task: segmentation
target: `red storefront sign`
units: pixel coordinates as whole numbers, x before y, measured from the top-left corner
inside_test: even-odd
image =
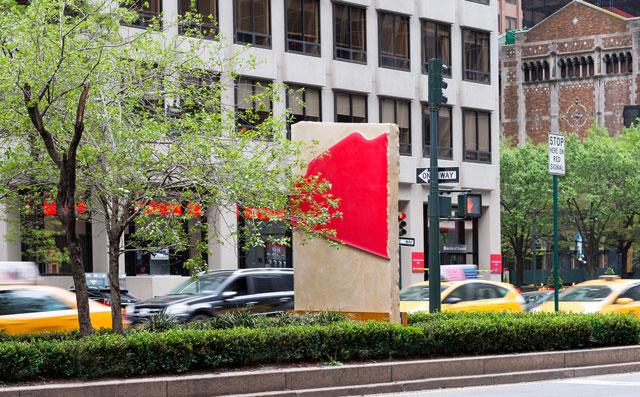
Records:
[[[412,272],[423,272],[425,271],[424,252],[412,252]]]
[[[491,254],[490,257],[490,273],[494,274],[498,274],[502,273],[502,258],[501,254]]]
[[[45,202],[44,201],[43,206],[44,215],[57,215],[56,203],[54,202]],[[76,203],[75,206],[76,212],[80,214],[85,214],[86,210],[86,206],[84,202],[80,202],[82,203]],[[27,208],[29,206],[28,202],[27,204]],[[65,208],[66,210],[66,205]]]
[[[285,211],[283,210],[277,211],[266,208],[251,207],[247,207],[243,209],[242,216],[247,219],[272,220],[276,220],[285,218]],[[240,218],[240,209],[241,208],[237,207],[237,217]]]

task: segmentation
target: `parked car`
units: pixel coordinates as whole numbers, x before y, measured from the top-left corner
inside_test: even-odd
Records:
[[[569,312],[592,313],[616,313],[633,314],[640,317],[640,279],[623,279],[618,276],[605,275],[595,280],[590,280],[576,285],[568,289],[559,291],[558,299],[560,311]],[[555,312],[555,300],[551,298],[533,309],[534,312]]]
[[[468,279],[464,280],[441,282],[441,311],[505,311],[520,312],[524,310],[524,300],[512,285],[506,283],[475,279]],[[408,287],[400,292],[400,312],[429,312],[429,282],[422,282]]]
[[[163,312],[182,322],[194,321],[208,318],[226,312],[235,311],[246,308],[255,313],[272,314],[292,310],[294,306],[293,270],[284,268],[262,268],[256,269],[221,270],[201,275],[197,278],[188,280],[174,289],[167,295],[146,300],[127,306],[126,313],[133,325],[142,324],[155,314]]]
[[[553,290],[540,290],[538,291],[533,291],[525,292],[521,293],[521,294],[525,301],[525,311],[530,311],[537,306],[543,303],[547,300],[553,297]]]
[[[93,300],[109,306],[111,305],[110,288],[88,286],[88,297]],[[124,308],[130,304],[134,303],[140,300],[131,294],[125,289],[120,289],[121,301],[121,307]],[[68,289],[74,293],[76,288],[72,287]]]
[[[76,300],[75,294],[64,289],[51,286],[27,285],[0,285],[0,329],[9,334],[42,332],[49,331],[62,331],[79,328]],[[111,316],[111,309],[107,306],[89,299],[89,309],[93,328],[111,328],[112,323]]]

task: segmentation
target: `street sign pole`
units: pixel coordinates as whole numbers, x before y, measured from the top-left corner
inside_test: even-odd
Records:
[[[554,295],[554,300],[555,312],[559,311],[559,290],[558,251],[558,191],[558,175],[565,175],[565,137],[562,135],[550,133],[548,137],[548,159],[549,173],[553,175],[553,221],[554,235],[553,258]]]
[[[558,216],[558,209],[557,176],[555,173],[553,176],[553,198],[554,204],[553,211],[554,223],[553,221],[554,229],[554,250],[553,254],[554,266],[553,270],[554,276],[554,301],[555,311],[558,312],[559,310],[559,299],[558,292],[559,294],[558,269],[558,224],[557,220]]]

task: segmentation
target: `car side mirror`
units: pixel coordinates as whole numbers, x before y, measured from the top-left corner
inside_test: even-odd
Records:
[[[620,298],[615,301],[616,304],[625,305],[634,302],[634,300],[630,298]]]
[[[454,304],[458,303],[462,301],[462,299],[457,297],[448,297],[444,299],[442,303],[449,304]]]
[[[237,291],[226,291],[222,293],[222,297],[226,298],[230,298],[236,295],[237,295]]]

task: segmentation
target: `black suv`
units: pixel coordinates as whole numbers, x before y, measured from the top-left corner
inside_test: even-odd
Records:
[[[126,313],[132,325],[139,325],[155,314],[163,311],[177,320],[183,322],[205,319],[226,312],[246,308],[255,313],[272,314],[294,309],[294,294],[293,269],[279,268],[261,268],[259,269],[221,270],[200,275],[197,279],[189,279],[174,289],[167,295],[146,300],[127,306]]]

